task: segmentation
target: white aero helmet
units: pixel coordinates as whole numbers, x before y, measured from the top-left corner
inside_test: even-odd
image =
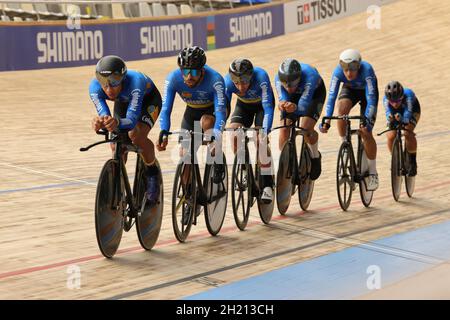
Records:
[[[360,52],[354,49],[348,49],[343,51],[340,55],[340,64],[343,69],[349,69],[352,71],[356,71],[359,69],[361,62],[361,56]]]

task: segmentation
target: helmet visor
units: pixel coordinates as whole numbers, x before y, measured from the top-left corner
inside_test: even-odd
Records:
[[[239,75],[239,76],[235,74],[230,72],[230,76],[233,83],[250,83],[252,76],[252,75],[245,74]]]
[[[201,70],[197,69],[187,68],[183,68],[182,70],[181,68],[184,77],[187,77],[190,73],[192,77],[196,77],[200,76],[201,72]]]
[[[355,61],[353,61],[349,63],[343,62],[345,61],[340,61],[340,65],[344,71],[345,70],[355,71],[359,70],[360,64],[359,62]]]
[[[398,104],[402,102],[403,98],[403,95],[402,97],[395,99],[390,98],[392,99],[387,98],[389,99],[387,100],[391,103]]]
[[[297,79],[290,81],[289,80],[285,81],[281,81],[282,85],[285,87],[290,88],[297,87],[299,84],[301,79],[297,78]]]
[[[123,79],[123,77],[122,75],[112,74],[105,76],[102,75],[98,73],[96,73],[96,77],[102,86],[111,87],[118,87],[121,83]]]

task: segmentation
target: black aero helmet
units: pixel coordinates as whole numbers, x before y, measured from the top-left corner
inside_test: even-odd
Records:
[[[392,101],[396,101],[400,100],[403,96],[404,92],[403,86],[397,81],[390,81],[385,88],[385,95],[388,100]]]
[[[113,55],[109,55],[101,58],[98,62],[96,66],[96,78],[102,85],[106,86],[106,85],[114,87],[118,86],[121,83],[127,72],[127,68],[124,61],[120,57]]]
[[[296,60],[291,58],[287,58],[280,64],[278,72],[279,80],[283,83],[287,84],[289,87],[291,83],[292,84],[300,82],[301,78],[301,74],[302,72],[300,63]]]
[[[181,52],[179,53],[177,61],[180,68],[193,69],[201,69],[206,63],[206,56],[204,50],[200,47],[194,46],[192,47],[187,47],[181,50]]]
[[[229,73],[231,78],[233,82],[246,82],[246,83],[250,82],[253,72],[254,69],[252,64],[250,60],[243,58],[237,58],[230,64],[229,69]]]

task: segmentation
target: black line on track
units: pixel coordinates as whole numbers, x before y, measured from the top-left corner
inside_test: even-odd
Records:
[[[115,300],[127,298],[176,285],[194,280],[196,279],[237,268],[288,254],[306,249],[326,243],[335,241],[335,239],[324,239],[316,242],[290,249],[281,251],[268,255],[219,268],[182,278],[166,282],[156,285],[136,290],[106,298],[106,300]],[[334,238],[340,239],[349,237],[360,234],[402,224],[405,223],[415,221],[444,213],[449,211],[449,209],[442,209],[417,217],[404,219],[387,224],[369,228],[362,229],[355,231],[343,233],[338,235],[334,235]],[[399,256],[403,258],[411,260],[409,257]],[[423,263],[428,263],[424,261],[419,261]],[[388,254],[385,251],[381,253]]]

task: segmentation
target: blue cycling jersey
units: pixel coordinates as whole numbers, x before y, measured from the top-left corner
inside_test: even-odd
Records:
[[[320,86],[323,81],[317,69],[307,64],[301,63],[301,80],[297,88],[296,92],[291,95],[299,95],[300,97],[297,103],[297,111],[294,113],[297,115],[304,115],[307,111],[312,101],[315,90]],[[279,101],[289,101],[290,96],[286,90],[282,85],[280,80],[278,74],[276,74],[275,79],[275,84],[278,95]]]
[[[152,80],[146,75],[140,72],[132,70],[128,70],[122,82],[122,87],[121,91],[116,99],[116,101],[124,102],[129,104],[127,110],[126,117],[119,119],[119,129],[133,129],[135,126],[141,114],[143,98],[147,94],[151,93],[151,92],[155,86]],[[102,89],[101,85],[97,79],[93,79],[90,84],[89,89],[90,97],[96,107],[98,115],[102,116],[111,115],[110,110],[105,100],[110,100]]]
[[[232,81],[230,75],[228,74],[224,77],[225,83],[225,91],[228,101],[231,102],[232,93],[236,93],[238,99],[245,103],[261,103],[264,110],[263,127],[265,133],[269,133],[272,126],[274,111],[274,98],[269,76],[266,71],[258,67],[254,67],[254,70],[250,85],[248,89],[244,95],[240,95],[239,91]]]
[[[332,76],[329,92],[326,108],[326,116],[329,117],[333,115],[336,100],[341,82],[346,86],[353,89],[365,90],[367,105],[365,116],[368,119],[375,120],[373,119],[376,115],[378,98],[377,79],[373,67],[368,63],[362,60],[356,80],[349,81],[345,76],[342,68],[339,64],[335,69]]]
[[[404,93],[402,103],[399,108],[393,108],[386,97],[383,98],[383,103],[385,110],[387,121],[389,121],[389,115],[393,116],[397,113],[401,114],[404,123],[409,123],[413,114],[413,109],[416,98],[415,93],[410,89],[404,87]]]
[[[188,87],[184,82],[183,76],[180,69],[176,69],[168,75],[165,81],[165,86],[162,101],[162,109],[160,115],[160,124],[161,130],[169,131],[171,124],[170,117],[176,92],[188,106],[194,108],[205,108],[214,105],[215,113],[215,124],[214,128],[218,130],[223,130],[226,119],[226,101],[224,80],[220,74],[205,64],[203,79],[201,79],[199,84],[192,88]]]

